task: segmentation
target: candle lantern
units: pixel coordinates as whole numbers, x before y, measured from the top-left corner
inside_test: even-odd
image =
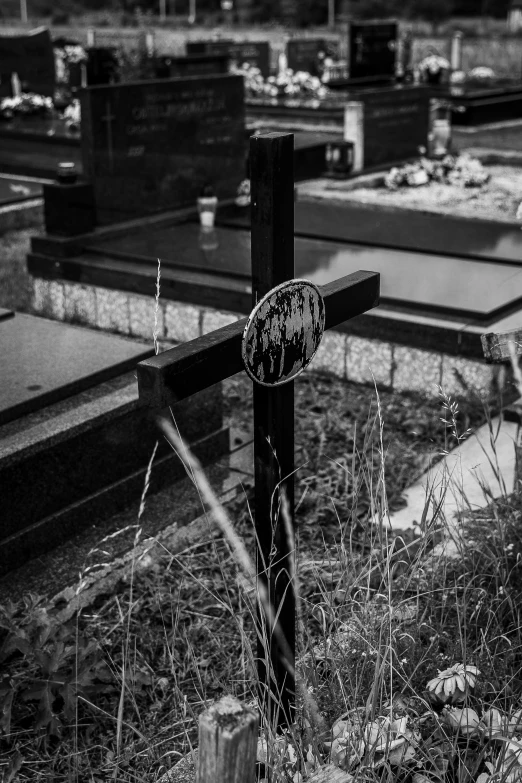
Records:
[[[331,142],[326,145],[326,174],[331,177],[338,178],[344,178],[349,176],[353,169],[354,161],[354,143],[349,141],[341,141],[337,142]]]

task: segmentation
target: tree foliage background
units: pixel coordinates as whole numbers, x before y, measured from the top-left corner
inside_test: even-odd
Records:
[[[471,16],[483,14],[505,18],[511,0],[348,0],[336,0],[336,12],[346,10],[349,4],[350,10],[356,17],[369,19],[391,17],[424,19],[436,24],[445,20],[452,14]],[[243,19],[250,18],[252,22],[284,22],[290,25],[301,27],[324,24],[327,20],[328,0],[235,0],[235,7]],[[137,8],[144,12],[158,13],[160,0],[27,0],[30,17],[52,16],[58,13],[67,14],[77,14],[83,11],[112,11],[133,14]],[[20,0],[0,0],[0,17],[18,17],[20,12]],[[197,0],[198,15],[219,14],[221,0]],[[189,0],[168,0],[170,14],[188,15]]]

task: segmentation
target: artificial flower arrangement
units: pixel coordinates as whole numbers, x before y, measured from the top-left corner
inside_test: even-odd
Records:
[[[265,736],[258,741],[257,759],[262,768],[277,770],[281,777],[293,783],[302,783],[310,773],[329,763],[343,769],[350,780],[412,781],[416,783],[441,783],[464,780],[468,783],[522,783],[522,709],[501,710],[481,702],[475,691],[480,672],[475,665],[458,663],[442,671],[428,682],[422,698],[397,695],[384,707],[385,714],[369,719],[365,708],[353,708],[334,723],[327,737],[319,736],[306,722],[304,733],[304,748],[298,749],[290,732],[286,732],[272,743],[271,754]]]
[[[310,73],[302,71],[295,72],[288,68],[282,70],[275,76],[271,76],[265,79],[258,68],[245,62],[242,66],[233,68],[233,72],[244,77],[247,96],[256,97],[264,96],[273,97],[283,96],[288,97],[300,97],[323,98],[327,96],[328,90],[318,77],[314,77]]]
[[[71,65],[77,65],[86,62],[88,58],[87,52],[80,44],[65,44],[63,46],[54,46],[56,73],[57,81],[60,83],[67,82],[70,77],[70,69]]]
[[[469,71],[468,76],[469,79],[481,81],[487,81],[491,80],[495,78],[495,73],[493,69],[489,67],[483,66],[477,66]]]
[[[424,58],[419,64],[418,68],[422,79],[428,82],[439,82],[441,79],[443,74],[451,69],[449,61],[440,55],[433,54]]]
[[[436,161],[423,157],[418,161],[399,167],[393,167],[386,176],[384,183],[389,190],[397,190],[401,187],[427,185],[431,182],[459,185],[465,187],[481,187],[489,181],[490,175],[478,160],[466,154],[455,156],[447,154],[441,161]]]
[[[237,206],[245,207],[250,205],[251,201],[251,186],[250,179],[244,179],[238,187],[235,202]]]
[[[63,116],[67,129],[74,131],[79,131],[81,123],[81,108],[79,99],[75,99],[64,109]]]
[[[0,116],[6,119],[11,119],[17,115],[26,116],[42,115],[50,113],[53,108],[53,103],[52,98],[33,93],[23,93],[19,96],[11,98],[7,97],[0,101]]]

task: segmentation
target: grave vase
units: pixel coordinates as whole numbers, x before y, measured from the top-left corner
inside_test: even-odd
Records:
[[[444,157],[449,151],[451,136],[451,125],[449,119],[435,119],[433,122],[432,132],[433,142],[433,155],[436,157]]]

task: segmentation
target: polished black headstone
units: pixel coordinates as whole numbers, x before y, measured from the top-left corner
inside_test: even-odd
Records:
[[[0,424],[14,420],[133,369],[140,360],[151,355],[153,350],[135,342],[84,328],[17,313],[13,318],[0,319]]]
[[[398,27],[396,22],[368,22],[364,23],[352,23],[349,27],[349,39],[348,43],[349,59],[349,73],[350,79],[360,79],[376,77],[391,77],[395,76]]]
[[[268,76],[270,72],[270,44],[266,41],[250,41],[238,42],[231,40],[207,41],[201,41],[187,42],[186,47],[187,55],[193,56],[198,55],[227,55],[231,63],[240,66],[246,63],[259,68],[263,76]]]
[[[30,33],[12,36],[0,35],[0,73],[5,74],[17,73],[26,92],[34,92],[51,97],[54,93],[55,81],[55,61],[51,36],[47,28],[39,28]]]
[[[99,85],[106,85],[118,81],[119,64],[116,47],[91,47],[86,50],[88,58],[86,65],[87,84],[90,86]]]
[[[239,183],[243,177],[246,146],[245,134],[244,81],[242,76],[224,75],[141,82],[90,88],[81,92],[82,122],[82,145],[85,175],[94,185],[97,221],[106,224],[194,204],[204,185],[211,185],[220,199],[235,195]]]
[[[154,59],[154,69],[156,78],[183,78],[191,76],[219,74],[226,74],[229,70],[229,58],[227,54],[219,54],[196,54],[184,57],[159,56]]]
[[[351,96],[354,100],[361,100],[364,104],[363,132],[364,136],[364,167],[369,168],[401,161],[418,155],[421,147],[427,148],[428,136],[430,125],[430,92],[423,87],[395,87],[387,89],[367,90],[360,94]]]
[[[62,236],[77,236],[92,231],[95,225],[95,213],[93,187],[91,183],[79,182],[71,184],[63,184],[55,182],[43,185],[44,204],[44,221],[47,234],[52,234]]]
[[[326,56],[327,50],[327,46],[324,39],[311,38],[297,39],[288,40],[286,47],[287,63],[289,68],[295,71],[302,71],[310,73],[314,76],[319,76],[321,69],[321,55]]]

